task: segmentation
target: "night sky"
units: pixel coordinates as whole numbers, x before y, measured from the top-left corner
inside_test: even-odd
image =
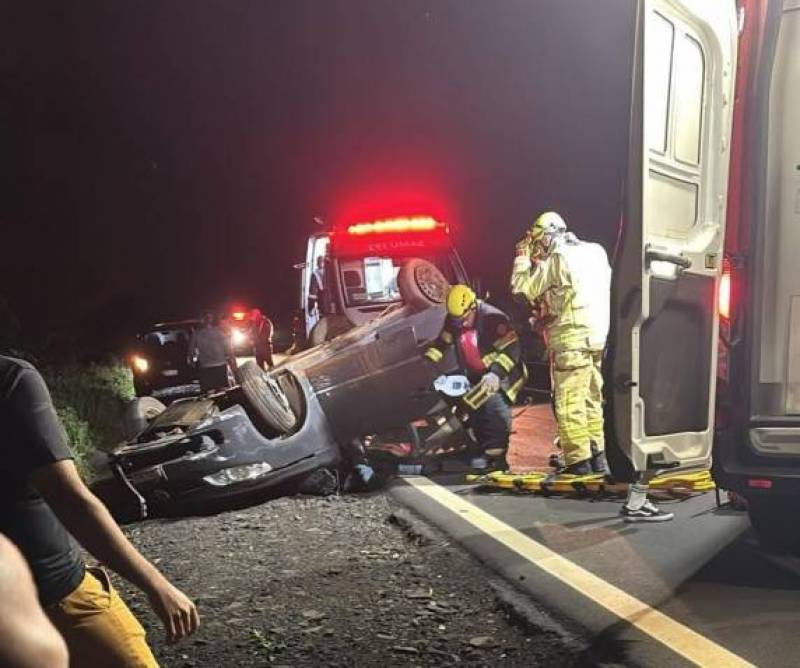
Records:
[[[0,290],[30,337],[88,327],[128,328],[124,315],[162,319],[189,316],[228,299],[247,300],[281,316],[297,302],[296,262],[301,262],[305,236],[317,229],[311,217],[340,222],[405,212],[435,214],[451,223],[468,268],[496,291],[505,285],[515,242],[534,215],[545,208],[559,208],[580,236],[613,243],[626,143],[633,0],[214,0],[7,2],[0,0],[0,224],[2,247]]]

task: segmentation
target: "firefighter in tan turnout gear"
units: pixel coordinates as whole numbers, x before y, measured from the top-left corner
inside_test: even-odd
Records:
[[[561,473],[579,475],[607,473],[604,436],[601,362],[609,327],[611,269],[604,249],[599,244],[583,242],[570,232],[560,214],[550,211],[540,215],[517,246],[510,284],[512,293],[523,296],[530,303],[539,302],[545,313],[544,333],[551,359],[554,399],[559,439],[564,456],[565,466]],[[671,519],[673,514],[662,512],[646,498],[648,486],[633,484],[621,513],[629,521],[661,521]]]
[[[511,428],[511,407],[526,378],[525,368],[521,361],[521,347],[516,332],[512,329],[508,316],[498,309],[477,299],[475,292],[465,284],[450,287],[447,297],[447,316],[444,327],[437,339],[425,350],[424,357],[437,365],[443,360],[447,351],[454,347],[459,367],[476,388],[475,396],[480,398],[470,421],[479,448],[472,460],[472,468],[477,471],[492,469],[507,470],[506,456]]]
[[[565,473],[584,475],[605,472],[603,424],[601,358],[608,330],[610,290],[610,268],[605,251],[599,244],[581,242],[568,231],[561,216],[553,212],[547,212],[538,217],[517,248],[511,280],[512,293],[523,296],[531,303],[538,301],[546,316],[544,331],[551,361],[555,409],[559,438],[565,461]]]

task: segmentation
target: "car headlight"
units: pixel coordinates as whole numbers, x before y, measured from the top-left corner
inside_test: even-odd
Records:
[[[132,364],[134,370],[140,373],[146,373],[149,369],[149,363],[147,359],[143,357],[138,355],[134,355],[131,360]]]
[[[255,480],[263,476],[272,471],[272,466],[265,462],[261,462],[253,464],[238,466],[222,470],[218,472],[204,477],[204,481],[214,486],[225,486],[236,483]]]
[[[246,343],[248,339],[246,333],[241,330],[237,329],[233,329],[231,335],[232,343],[235,345],[240,345]]]

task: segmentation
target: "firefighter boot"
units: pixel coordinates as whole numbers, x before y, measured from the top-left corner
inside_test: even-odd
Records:
[[[590,444],[592,455],[590,461],[591,467],[593,472],[598,474],[609,475],[610,472],[608,466],[604,450],[598,450],[597,444],[592,440]]]
[[[584,460],[564,467],[559,473],[562,474],[567,474],[583,476],[592,474],[593,472],[591,460]]]

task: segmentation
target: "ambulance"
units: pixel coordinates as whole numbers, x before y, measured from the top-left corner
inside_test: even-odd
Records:
[[[637,10],[632,77],[627,175],[612,285],[612,325],[605,362],[607,436],[610,463],[617,477],[631,479],[637,472],[702,468],[710,464],[717,484],[745,498],[753,524],[766,539],[800,545],[800,289],[800,0],[639,0]]]
[[[427,260],[436,266],[452,284],[469,282],[464,266],[453,244],[449,225],[428,215],[408,216],[356,222],[335,226],[329,231],[308,237],[305,262],[297,266],[301,271],[300,304],[302,335],[308,346],[314,346],[368,321],[387,309],[402,302],[397,280],[401,267],[413,258]],[[323,289],[317,297],[314,282],[322,281]]]

